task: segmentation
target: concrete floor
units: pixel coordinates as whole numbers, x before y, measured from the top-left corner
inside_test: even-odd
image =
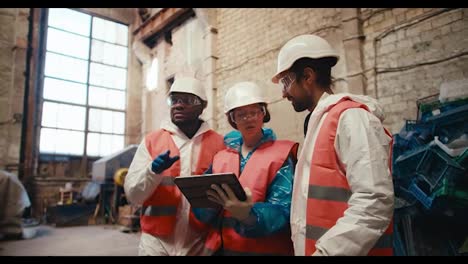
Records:
[[[36,227],[37,234],[31,239],[16,240],[0,241],[0,256],[137,256],[140,233],[124,233],[120,231],[122,227],[109,225],[97,225],[55,228],[55,227],[43,225]]]

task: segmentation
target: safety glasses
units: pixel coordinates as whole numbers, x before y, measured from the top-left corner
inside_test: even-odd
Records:
[[[289,90],[291,86],[296,79],[296,75],[292,72],[289,72],[279,80],[282,86],[282,92],[285,93],[289,92]]]
[[[231,120],[235,123],[240,123],[248,121],[250,119],[257,119],[257,118],[265,116],[265,108],[263,107],[260,109],[259,109],[248,111],[237,111],[239,110],[231,111],[230,114]]]
[[[181,104],[193,106],[202,104],[201,100],[197,97],[192,95],[169,95],[167,99],[167,102],[169,106],[172,106],[176,104]]]

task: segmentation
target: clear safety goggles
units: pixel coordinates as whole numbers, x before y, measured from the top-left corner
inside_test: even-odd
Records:
[[[231,119],[234,123],[238,123],[245,122],[250,119],[256,119],[260,117],[262,117],[266,115],[265,109],[263,106],[261,109],[257,109],[249,111],[233,111],[230,113]]]
[[[193,106],[202,104],[201,100],[196,96],[192,95],[169,95],[167,99],[167,102],[169,106],[172,106],[176,104],[181,104]]]
[[[296,77],[295,73],[291,72],[289,72],[279,80],[282,86],[282,92],[284,93],[288,92],[291,86],[296,79]]]

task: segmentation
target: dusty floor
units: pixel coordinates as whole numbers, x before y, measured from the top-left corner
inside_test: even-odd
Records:
[[[2,241],[0,241],[0,256],[137,256],[140,233],[124,233],[120,231],[121,227],[109,225],[92,225],[88,226],[64,227],[57,228],[50,226],[38,226],[36,236],[30,239]]]

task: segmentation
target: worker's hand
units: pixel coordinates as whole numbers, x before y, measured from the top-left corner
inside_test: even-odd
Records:
[[[236,196],[230,187],[226,184],[222,184],[221,187],[216,184],[211,185],[212,190],[207,190],[208,199],[219,204],[223,206],[225,210],[229,211],[233,217],[240,221],[247,219],[253,206],[252,198],[252,194],[249,188],[244,188],[247,197],[246,201],[240,201]]]
[[[167,151],[161,154],[154,159],[151,165],[151,169],[154,173],[158,173],[158,174],[172,166],[172,164],[178,160],[179,160],[180,156],[169,157],[170,151],[171,150],[167,150]]]

